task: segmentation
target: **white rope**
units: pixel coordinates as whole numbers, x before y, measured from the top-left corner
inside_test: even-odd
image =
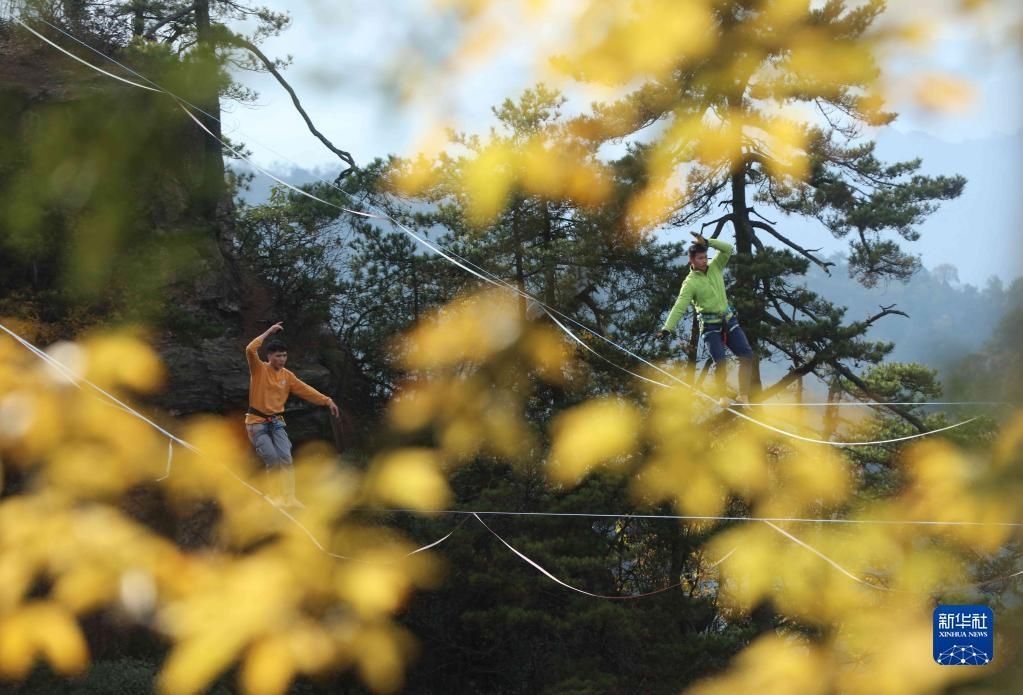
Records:
[[[49,364],[58,368],[60,372],[71,379],[81,388],[81,384],[86,384],[126,411],[165,436],[192,451],[199,452],[196,448],[184,440],[172,434],[159,425],[153,422],[116,396],[103,389],[77,373],[69,366],[45,352],[9,329],[4,324],[0,322],[0,330],[7,334],[34,354]]]
[[[798,523],[835,524],[950,526],[970,526],[1023,528],[1023,523],[1013,522],[914,520],[795,517],[769,517],[751,516],[618,513],[507,511],[499,510],[463,510],[441,509],[422,510],[407,508],[386,508],[382,509],[363,509],[359,511],[382,513],[421,513],[461,515],[489,515],[500,516],[608,518],[697,521]]]
[[[862,442],[832,441],[808,437],[782,429],[741,412],[732,405],[722,409],[769,431],[808,443],[825,445],[842,448],[886,445],[915,439],[962,427],[979,418],[973,417],[955,424],[934,430],[895,438]],[[696,394],[717,405],[717,400],[673,374],[637,355],[628,349],[604,338],[619,349],[689,389]],[[576,336],[566,327],[554,318],[545,306],[545,311],[561,329],[570,335],[578,343],[591,352],[605,359],[591,347]],[[641,377],[660,386],[668,387],[663,383]],[[635,376],[633,372],[620,367],[619,368]],[[601,337],[597,332],[589,331],[596,336]]]
[[[783,402],[743,404],[734,404],[733,407],[749,407],[753,408],[770,407],[819,407],[823,408],[834,407],[872,407],[895,406],[925,407],[930,406],[1007,406],[1014,407],[1020,405],[1012,402],[996,401],[896,401],[837,401],[835,402]]]
[[[813,546],[774,524],[771,520],[762,520],[767,525],[782,535],[825,561],[844,575],[857,582],[873,589],[897,593],[919,595],[923,593],[933,594],[936,590],[928,592],[924,592],[901,589],[896,589],[871,583],[857,576]],[[1010,574],[970,583],[941,588],[942,593],[956,593],[971,590],[976,590],[983,586],[998,582],[1010,580],[1023,575],[1023,569]]]
[[[765,524],[784,536],[822,559],[846,576],[858,583],[876,590],[890,591],[887,587],[875,585],[862,579],[849,571],[841,565],[820,551],[788,532],[782,529],[769,521],[764,521]]]
[[[513,546],[482,520],[479,514],[506,514],[502,512],[467,512],[473,516],[506,547],[524,561],[554,582],[572,591],[594,598],[609,600],[626,600],[643,598],[664,592],[680,586],[682,582],[654,591],[638,595],[622,596],[595,594],[571,585],[559,578],[535,561]],[[871,583],[856,575],[816,548],[771,522],[792,521],[784,519],[769,520],[765,519],[739,518],[748,521],[761,521],[783,536],[812,553],[829,564],[849,579],[875,590],[899,593],[921,593],[904,590],[899,590]],[[1011,574],[968,584],[942,589],[947,592],[967,590],[1002,581],[1007,581],[1023,575],[1023,569]],[[726,561],[740,547],[736,546],[723,556],[704,569],[709,570]],[[622,515],[626,518],[633,517],[637,518],[642,515]],[[679,518],[669,516],[665,518]]]
[[[671,388],[670,385],[664,383],[647,377],[620,366],[595,350],[587,344],[559,321],[546,307],[543,307],[546,314],[561,330],[573,340],[584,348],[604,361],[636,378],[661,387],[667,388]]]
[[[155,479],[155,482],[160,482],[170,477],[171,471],[172,462],[173,454],[173,441],[170,439],[168,439],[168,456],[165,474],[159,478]]]
[[[535,302],[550,316],[554,313],[576,325],[628,355],[660,372],[713,403],[718,404],[714,398],[667,371],[548,305],[523,290],[504,281],[497,281],[457,260],[449,252],[419,236],[389,215],[365,213],[332,203],[287,182],[274,175],[217,136],[186,107],[182,99],[162,88],[156,89],[135,83],[112,74],[68,52],[34,31],[18,19],[17,22],[37,36],[83,64],[120,81],[151,91],[163,92],[175,100],[180,108],[203,130],[238,157],[266,176],[292,191],[325,205],[353,215],[390,222],[414,239],[458,267],[489,284],[510,289],[519,295]],[[807,437],[784,430],[728,407],[728,411],[739,417],[775,433],[809,443],[838,447],[873,446],[903,442],[961,427],[977,419],[973,418],[939,429],[890,439],[867,442],[846,442],[825,440]],[[592,352],[599,354],[584,343],[560,322],[556,322],[563,331]],[[606,361],[622,371],[637,376],[633,372],[601,356]],[[668,386],[644,377],[640,377],[649,382]]]
[[[69,383],[79,389],[82,388],[72,373],[61,363],[55,360],[51,359],[49,355],[1,324],[0,329],[5,332],[27,349],[41,359]]]
[[[74,41],[90,51],[130,73],[157,89],[153,91],[160,91],[183,103],[211,120],[224,125],[223,120],[205,110],[199,106],[172,91],[143,74],[83,41],[72,34],[38,16],[37,20]],[[245,136],[245,142],[255,144],[273,154],[279,159],[286,161],[296,168],[304,168],[300,163],[270,146],[241,131],[239,126],[235,124],[230,133],[240,133]],[[337,184],[316,174],[312,177],[321,183],[342,193],[345,193]]]
[[[94,70],[123,83],[145,90],[153,92],[160,92],[161,90],[132,81],[105,70],[95,65],[90,63],[61,47],[33,29],[18,18],[14,16],[13,20],[31,33],[54,48],[78,62]]]
[[[592,593],[574,586],[562,580],[507,542],[503,537],[498,534],[475,513],[473,515],[491,534],[516,555],[552,581],[570,590],[589,597],[607,600],[636,600],[667,592],[682,585],[684,582],[678,582],[669,586],[656,590],[639,594],[627,595],[609,595]],[[724,556],[706,568],[709,570],[723,562],[735,552],[735,547]]]

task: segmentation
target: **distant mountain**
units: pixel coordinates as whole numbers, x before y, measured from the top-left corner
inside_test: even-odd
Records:
[[[927,266],[934,267],[946,263],[956,266],[963,281],[978,285],[984,284],[993,273],[1006,282],[1023,274],[1023,239],[1018,231],[1023,210],[1023,197],[1019,196],[1020,182],[1023,177],[1023,134],[954,143],[949,143],[922,133],[901,133],[887,128],[878,139],[878,152],[881,157],[901,160],[922,157],[924,174],[963,174],[968,180],[965,192],[959,199],[943,205],[921,228],[922,236],[917,246]]]
[[[316,183],[322,181],[333,182],[340,170],[323,168],[307,169],[288,164],[275,163],[265,167],[269,172],[292,185],[299,186]],[[244,203],[251,205],[257,205],[269,200],[271,189],[279,184],[258,172],[246,163],[234,161],[230,165],[236,172],[255,175],[245,188],[240,192],[239,196]]]
[[[979,350],[992,336],[992,332],[1011,304],[1023,304],[1023,279],[1018,279],[1007,288],[998,278],[992,278],[981,288],[957,281],[954,269],[948,266],[921,270],[907,283],[892,283],[868,289],[850,278],[843,258],[835,256],[829,259],[837,263],[829,276],[815,266],[806,277],[805,286],[837,304],[848,307],[846,318],[850,320],[862,319],[876,313],[881,305],[894,305],[911,317],[889,316],[877,322],[869,335],[871,339],[895,342],[895,348],[889,357],[891,361],[918,362],[936,368],[942,368],[965,354]]]

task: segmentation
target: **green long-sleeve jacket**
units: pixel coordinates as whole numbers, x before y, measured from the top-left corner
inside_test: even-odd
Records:
[[[724,315],[728,310],[729,304],[727,299],[723,275],[725,266],[733,251],[732,245],[717,239],[708,239],[708,245],[718,251],[714,258],[709,262],[706,272],[700,272],[692,268],[683,282],[677,299],[663,327],[666,330],[672,331],[685,313],[690,303],[694,304],[702,322],[706,314]]]

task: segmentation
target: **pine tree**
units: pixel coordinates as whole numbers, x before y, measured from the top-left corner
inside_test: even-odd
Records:
[[[419,216],[421,225],[441,224],[448,234],[443,241],[460,256],[616,342],[651,356],[664,356],[663,347],[653,340],[650,328],[660,308],[675,295],[680,270],[675,261],[683,252],[680,244],[661,244],[631,235],[623,224],[625,204],[643,176],[636,157],[630,154],[604,167],[597,158],[601,142],[573,139],[568,132],[571,123],[560,113],[565,98],[542,85],[525,91],[517,101],[507,100],[493,110],[499,124],[484,138],[456,133],[452,141],[463,153],[442,155],[436,166],[444,175],[423,195],[435,212]],[[604,168],[605,180],[591,184],[606,186],[610,192],[603,204],[593,205],[547,192],[545,181],[531,180],[511,190],[498,215],[483,226],[474,210],[473,191],[465,182],[472,178],[481,158],[496,150],[525,153],[560,147],[571,152],[563,156],[587,161],[595,168]],[[605,375],[596,389],[628,383],[624,373],[614,369],[607,362],[585,354],[599,374]],[[572,327],[590,346],[618,364],[631,366],[629,359],[578,328]],[[521,315],[543,316],[541,308],[520,297]],[[538,172],[533,179],[542,179],[545,174]]]
[[[910,278],[920,262],[899,243],[919,238],[919,224],[943,201],[958,197],[966,183],[962,177],[930,177],[919,174],[920,160],[884,164],[874,155],[874,144],[865,138],[869,128],[890,124],[896,115],[885,112],[874,88],[879,71],[867,36],[884,6],[879,0],[859,4],[834,0],[818,5],[797,5],[786,13],[771,3],[733,2],[714,4],[707,30],[715,33],[717,49],[708,57],[697,51],[682,51],[674,67],[646,81],[619,101],[597,105],[592,114],[578,119],[574,131],[600,139],[636,137],[658,122],[659,129],[633,150],[644,159],[653,183],[633,207],[634,218],[649,200],[661,200],[672,176],[684,169],[687,183],[681,197],[657,210],[676,226],[687,227],[710,216],[719,204],[725,213],[701,224],[714,238],[731,228],[737,253],[731,265],[730,295],[756,353],[754,383],[767,397],[806,375],[838,371],[852,387],[861,388],[851,371],[857,363],[877,363],[890,347],[866,339],[872,323],[899,311],[890,306],[871,316],[850,322],[831,301],[800,288],[797,283],[811,263],[827,270],[831,264],[816,249],[785,234],[783,226],[758,213],[755,204],[820,220],[822,232],[850,240],[850,271],[865,285]],[[789,363],[789,372],[774,384],[761,384],[758,360],[779,355]],[[597,79],[585,57],[562,63],[576,78],[585,81]],[[797,118],[790,115],[798,105],[817,116]],[[636,224],[650,226],[661,217],[640,216]]]

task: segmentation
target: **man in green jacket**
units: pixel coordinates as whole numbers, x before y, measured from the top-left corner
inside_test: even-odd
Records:
[[[737,318],[735,311],[728,302],[724,281],[724,268],[733,251],[733,247],[728,243],[715,239],[708,240],[700,234],[693,232],[696,241],[688,248],[690,270],[682,284],[678,297],[659,335],[667,339],[692,302],[698,314],[702,337],[716,364],[715,372],[719,392],[723,394],[726,380],[725,351],[726,345],[739,360],[739,393],[736,404],[748,404],[752,370],[752,351]],[[718,251],[714,259],[708,262],[708,246]]]

